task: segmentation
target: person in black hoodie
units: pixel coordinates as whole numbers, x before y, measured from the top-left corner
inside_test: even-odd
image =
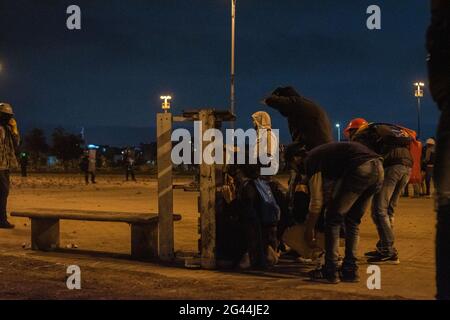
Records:
[[[279,111],[283,116],[287,118],[290,132],[292,139],[292,143],[288,149],[290,150],[286,156],[287,164],[290,172],[289,185],[286,200],[288,204],[288,210],[291,216],[295,210],[294,205],[294,195],[302,173],[298,171],[290,156],[297,150],[305,149],[307,151],[311,150],[316,147],[333,141],[331,125],[326,111],[320,106],[314,102],[302,96],[291,86],[279,87],[272,92],[271,95],[263,100],[264,104]]]
[[[438,217],[436,241],[436,261],[437,299],[450,300],[450,195],[450,62],[450,1],[446,0],[431,0],[431,23],[427,34],[428,66],[430,89],[433,98],[438,104],[441,114],[437,133],[436,154],[433,179],[435,184],[437,197]]]
[[[324,109],[314,102],[302,96],[292,87],[280,87],[273,91],[271,95],[263,100],[266,105],[279,111],[283,116],[287,118],[291,136],[294,143],[298,142],[302,144],[306,150],[310,150],[320,145],[333,141],[331,125],[328,116]]]

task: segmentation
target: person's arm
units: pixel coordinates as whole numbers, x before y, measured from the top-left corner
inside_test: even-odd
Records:
[[[322,173],[319,171],[313,175],[309,181],[310,197],[309,213],[305,222],[305,240],[310,247],[315,247],[314,231],[318,220],[322,211],[323,206],[324,202],[323,189],[323,180]]]
[[[19,146],[20,142],[20,135],[18,129],[17,123],[15,119],[13,118],[11,118],[8,124],[8,126],[12,135],[13,140],[16,148]]]

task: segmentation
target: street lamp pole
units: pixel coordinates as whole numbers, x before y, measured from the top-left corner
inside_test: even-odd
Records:
[[[338,134],[337,139],[338,137],[338,142],[342,141],[341,140],[341,133],[340,124],[338,123],[337,122],[336,126]]]
[[[236,9],[236,0],[231,0],[232,4],[231,13],[232,22],[231,41],[231,75],[230,82],[231,80],[230,99],[230,110],[233,115],[235,112],[235,31]]]
[[[424,91],[423,89],[425,85],[423,82],[415,82],[414,85],[416,89],[415,90],[415,96],[417,99],[417,138],[419,139],[421,136],[421,99],[424,95]]]

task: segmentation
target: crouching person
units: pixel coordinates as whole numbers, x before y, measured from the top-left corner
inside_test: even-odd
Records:
[[[344,142],[340,143],[330,143],[315,148],[308,153],[303,161],[309,183],[311,197],[308,216],[306,222],[305,240],[311,247],[315,246],[314,230],[324,205],[324,184],[330,181],[335,182],[333,196],[326,209],[325,218],[325,265],[318,269],[310,272],[311,280],[335,284],[340,282],[340,280],[348,282],[359,282],[359,276],[357,262],[357,255],[359,236],[359,225],[373,195],[378,191],[382,184],[384,176],[383,166],[380,156],[361,144],[352,142]],[[345,226],[345,255],[341,270],[338,269],[339,243],[340,232],[343,225]]]

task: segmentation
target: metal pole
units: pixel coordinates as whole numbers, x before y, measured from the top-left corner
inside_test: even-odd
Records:
[[[420,139],[421,137],[421,102],[420,97],[418,97],[417,114],[418,126],[417,139]]]
[[[231,80],[230,78],[231,83],[230,102],[230,110],[233,115],[235,112],[235,29],[236,7],[236,0],[232,0],[232,7],[231,11],[232,23],[232,36],[231,34],[232,39],[231,46]]]
[[[338,142],[342,141],[341,140],[341,135],[340,126],[338,126]]]

